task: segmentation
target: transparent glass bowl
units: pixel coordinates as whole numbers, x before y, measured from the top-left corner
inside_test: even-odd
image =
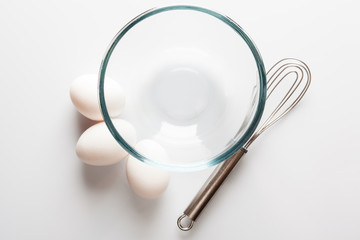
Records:
[[[229,158],[245,144],[257,127],[264,108],[266,92],[266,76],[263,61],[257,49],[252,41],[239,25],[225,15],[200,7],[179,5],[151,9],[134,18],[118,32],[107,50],[100,68],[99,81],[99,90],[100,104],[104,120],[113,136],[124,149],[137,159],[154,166],[177,171],[191,171],[213,166]],[[147,139],[158,143],[166,152],[168,160],[150,158],[149,153],[138,151],[135,145],[131,144],[118,132],[109,115],[104,97],[105,75],[119,82],[126,92],[127,101],[125,109],[120,118],[128,121],[135,127],[138,141]]]

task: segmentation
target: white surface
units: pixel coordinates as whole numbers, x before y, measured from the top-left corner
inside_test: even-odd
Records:
[[[215,9],[225,13],[241,24],[254,39],[262,54],[267,68],[280,58],[292,56],[300,58],[310,65],[314,80],[300,105],[285,119],[259,138],[199,219],[191,232],[181,232],[177,229],[176,220],[205,180],[211,170],[194,173],[172,174],[169,187],[162,198],[153,202],[137,198],[127,184],[123,162],[117,166],[100,168],[85,166],[75,156],[75,144],[79,136],[91,123],[80,116],[72,106],[69,96],[69,86],[74,78],[85,73],[96,73],[107,44],[119,28],[138,13],[155,5],[163,5],[172,1],[133,1],[128,5],[115,1],[0,1],[0,73],[2,86],[0,90],[2,118],[0,128],[0,239],[8,239],[231,239],[360,239],[360,146],[359,70],[360,56],[360,22],[358,1],[254,1],[247,3],[224,1],[197,1],[196,4]]]

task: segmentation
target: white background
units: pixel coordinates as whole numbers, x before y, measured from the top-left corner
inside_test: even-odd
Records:
[[[360,109],[359,105],[360,19],[358,1],[227,1],[116,1],[2,1],[0,3],[0,108],[1,114],[0,137],[0,239],[87,239],[303,239],[360,239]],[[78,137],[92,123],[80,116],[72,106],[69,96],[69,86],[74,78],[85,73],[97,73],[101,58],[110,40],[125,23],[141,12],[151,7],[170,4],[191,3],[223,12],[239,23],[253,38],[263,56],[267,68],[281,58],[296,57],[305,61],[312,70],[313,82],[300,105],[287,117],[259,138],[200,217],[191,232],[182,232],[176,228],[176,220],[210,173],[211,169],[193,173],[173,173],[169,187],[163,196],[155,201],[146,201],[135,196],[127,184],[123,162],[115,166],[99,168],[84,165],[78,159],[74,150]]]

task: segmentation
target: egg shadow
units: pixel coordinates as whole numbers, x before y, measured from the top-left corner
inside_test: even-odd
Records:
[[[75,112],[76,116],[75,116],[77,124],[77,129],[78,137],[80,137],[82,133],[88,129],[90,127],[98,123],[97,121],[94,121],[87,118],[80,114],[81,113]]]
[[[119,168],[119,164],[116,164],[108,166],[92,166],[87,164],[81,163],[82,164],[81,169],[82,174],[85,185],[89,188],[92,189],[102,190],[110,188],[118,179],[120,174]]]
[[[158,207],[161,203],[163,196],[158,197],[160,198],[148,200],[150,199],[144,199],[138,196],[130,189],[131,192],[129,193],[130,197],[129,196],[129,201],[135,211],[140,215],[146,219],[143,220],[150,219],[154,216],[154,212],[156,212]]]
[[[130,213],[129,220],[132,222],[136,222],[138,226],[141,226],[141,231],[136,233],[136,239],[147,239],[153,232],[158,226],[158,221],[161,219],[163,210],[161,206],[164,206],[164,201],[166,201],[166,194],[159,197],[160,198],[150,200],[148,199],[144,199],[136,195],[129,185],[127,185],[127,191],[122,193],[127,194],[124,204],[130,209]]]

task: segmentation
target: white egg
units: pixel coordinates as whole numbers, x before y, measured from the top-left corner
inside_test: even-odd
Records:
[[[90,165],[100,166],[104,166],[114,164],[119,162],[129,154],[119,145],[119,144],[112,135],[103,121],[94,125],[87,129],[80,137],[77,143],[76,148],[76,152],[79,158],[84,162]],[[133,126],[128,122],[124,120],[118,119],[113,119],[112,121],[115,127],[121,136],[131,145],[135,145],[136,141],[136,132]]]
[[[146,164],[130,156],[127,161],[126,170],[127,177],[129,184],[135,193],[139,196],[146,199],[154,199],[159,197],[166,189],[168,185],[169,181],[169,172],[162,169],[156,168]],[[164,149],[157,143],[153,141],[149,140],[142,140],[136,145],[136,149],[140,152],[147,156],[148,158],[152,158],[158,161],[167,161],[167,155]]]
[[[98,94],[98,76],[94,74],[92,75],[90,74],[81,76],[75,79],[70,88],[70,96],[73,103],[76,108],[81,114],[90,119],[98,121],[103,119],[100,108]],[[106,77],[104,87],[105,98],[107,109],[109,113],[110,117],[115,117],[121,114],[125,106],[125,95],[123,90],[121,86],[115,81],[110,78]]]

